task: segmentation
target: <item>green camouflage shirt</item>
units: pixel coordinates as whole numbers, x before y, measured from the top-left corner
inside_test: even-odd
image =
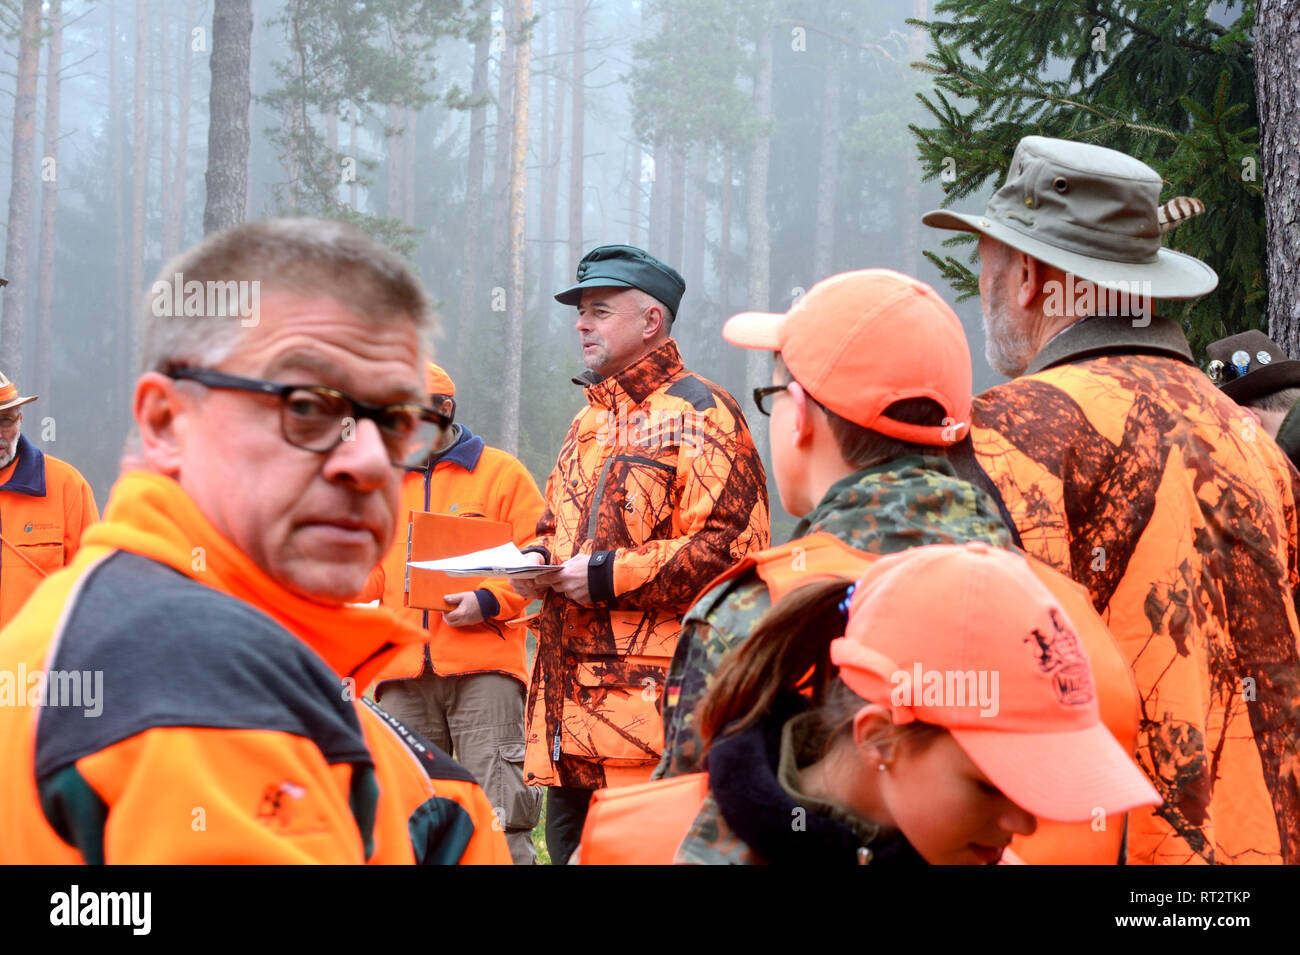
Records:
[[[900,458],[850,475],[833,484],[819,504],[797,525],[792,540],[820,532],[830,533],[854,548],[869,553],[888,554],[923,545],[981,540],[999,547],[1012,547],[1012,540],[991,497],[958,477],[947,459],[915,455]],[[652,778],[661,778],[699,771],[701,742],[694,731],[694,709],[707,693],[712,679],[726,653],[747,640],[772,603],[766,587],[753,571],[722,583],[702,596],[686,614],[667,678],[663,714],[665,734],[664,752]]]

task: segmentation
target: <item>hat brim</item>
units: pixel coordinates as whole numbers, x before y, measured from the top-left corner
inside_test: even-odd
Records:
[[[1111,816],[1142,806],[1159,804],[1163,801],[1152,784],[1101,722],[1086,729],[1062,733],[1029,734],[966,728],[950,728],[953,738],[993,784],[1020,807],[1042,818],[1064,822],[1083,822],[1095,818],[1098,809]]]
[[[1158,250],[1156,261],[1146,263],[1134,263],[1102,259],[1059,248],[985,216],[973,216],[935,209],[922,217],[923,224],[936,228],[987,235],[1040,260],[1103,287],[1124,291],[1145,285],[1153,299],[1177,300],[1200,297],[1214,290],[1219,280],[1216,272],[1199,259],[1163,247]]]
[[[627,282],[615,279],[602,277],[592,277],[554,295],[554,299],[561,304],[572,306],[580,305],[583,290],[590,288],[599,288],[603,287],[616,288],[634,288],[638,287]]]
[[[21,406],[39,399],[37,394],[32,396],[25,396],[14,398],[7,402],[0,403],[0,411],[6,410],[12,408]]]
[[[780,331],[787,317],[784,313],[743,312],[732,316],[723,326],[722,335],[727,342],[738,347],[757,350],[780,351]]]
[[[1282,360],[1254,370],[1221,386],[1221,391],[1239,404],[1245,404],[1254,399],[1265,396],[1284,389],[1300,387],[1300,361],[1292,360]]]

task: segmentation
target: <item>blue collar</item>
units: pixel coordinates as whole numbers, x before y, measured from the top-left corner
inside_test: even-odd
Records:
[[[445,461],[455,464],[470,472],[475,470],[485,446],[483,440],[475,435],[463,424],[455,424],[458,433],[457,439],[450,448],[431,457],[429,465],[434,466]]]
[[[27,440],[21,433],[18,439],[17,464],[10,478],[4,485],[0,485],[0,492],[19,493],[42,498],[46,493],[44,453]]]

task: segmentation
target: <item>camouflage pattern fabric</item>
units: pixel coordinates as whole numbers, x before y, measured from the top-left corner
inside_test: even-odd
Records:
[[[1163,806],[1130,812],[1127,842],[1129,864],[1300,863],[1300,660],[1295,599],[1298,570],[1296,473],[1275,443],[1192,364],[1148,354],[1110,354],[1050,368],[991,389],[974,402],[972,440],[977,459],[1000,492],[1026,550],[1084,585],[1134,672],[1142,706],[1136,758],[1166,802]]]
[[[885,555],[916,546],[977,540],[1008,548],[1013,542],[991,497],[958,477],[946,458],[919,456],[907,456],[851,475],[834,484],[814,510],[796,527],[795,540],[819,532],[830,533],[859,551]],[[754,572],[726,581],[704,594],[688,611],[667,678],[664,711],[665,752],[653,776],[661,778],[699,771],[701,742],[695,730],[695,709],[703,698],[725,654],[748,639],[771,604],[767,588]]]

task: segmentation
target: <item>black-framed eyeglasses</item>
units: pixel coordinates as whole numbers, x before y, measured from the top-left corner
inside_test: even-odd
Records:
[[[759,411],[766,416],[770,416],[771,411],[769,398],[774,395],[788,389],[790,382],[784,384],[753,388],[753,399]]]
[[[204,368],[180,367],[166,372],[173,379],[193,381],[210,388],[258,393],[280,398],[282,436],[286,442],[301,449],[317,453],[329,453],[345,440],[351,439],[360,420],[367,419],[375,422],[387,450],[390,463],[399,467],[427,455],[450,423],[450,419],[431,408],[412,402],[383,405],[368,404],[327,386],[280,383],[238,376]]]

